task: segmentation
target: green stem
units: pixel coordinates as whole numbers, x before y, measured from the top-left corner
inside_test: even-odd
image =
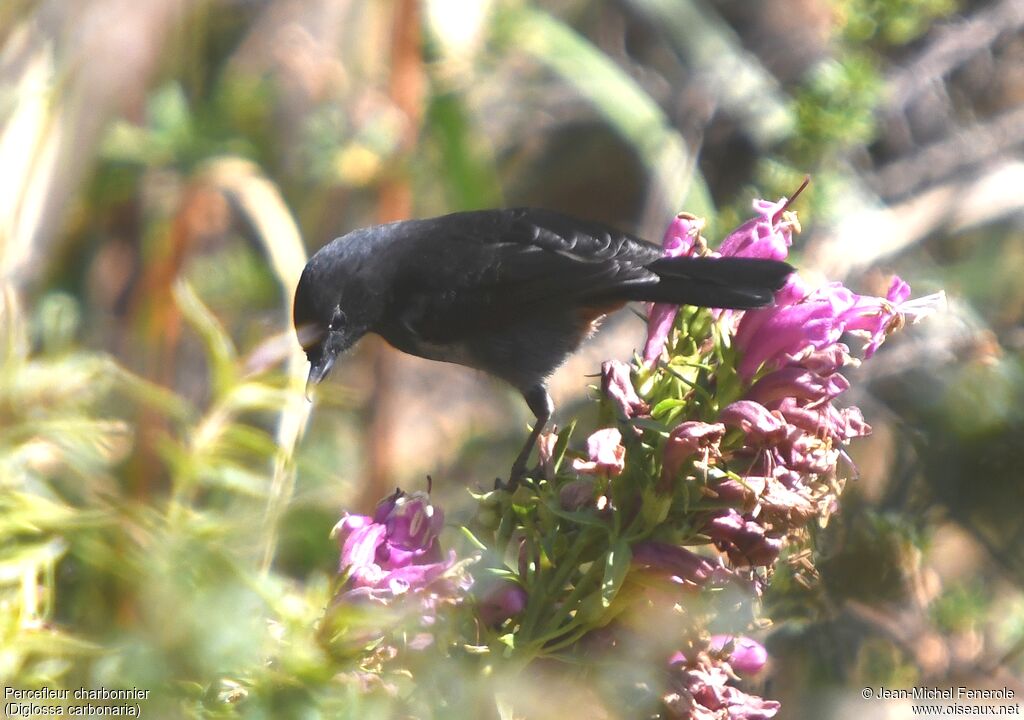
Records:
[[[711,372],[714,368],[710,365],[705,363],[701,363],[684,361],[682,362],[676,362],[672,365],[680,365],[688,367],[692,367],[705,370]]]
[[[554,617],[553,621],[546,625],[543,631],[540,635],[549,637],[553,634],[559,634],[564,631],[566,617],[570,618],[573,612],[579,609],[580,599],[590,584],[603,573],[603,563],[594,561],[577,583],[563,604],[560,610]]]
[[[544,607],[550,606],[552,598],[556,597],[572,572],[576,570],[579,558],[590,544],[589,532],[580,531],[572,545],[548,581],[543,584],[539,581],[540,575],[539,567],[533,586],[542,589],[540,593],[531,593],[526,613],[518,634],[523,639],[528,642],[533,642],[532,633],[537,621],[540,610]]]
[[[549,604],[548,593],[543,591],[530,593],[527,604],[527,609],[517,635],[528,642],[539,615],[541,609]],[[542,588],[543,569],[538,561],[538,563],[532,586],[536,588]]]
[[[514,523],[512,517],[513,513],[511,499],[509,501],[502,504],[502,514],[496,534],[496,542],[495,547],[501,549],[503,553],[507,551],[514,527]]]
[[[670,374],[695,391],[708,403],[713,403],[713,398],[707,389],[685,377],[684,375],[670,365],[666,365],[665,368]]]
[[[581,531],[567,554],[561,563],[561,566],[551,580],[545,589],[547,595],[552,595],[558,592],[569,576],[577,567],[578,558],[589,544],[589,538],[584,542],[585,531]]]
[[[546,643],[555,638],[561,637],[567,633],[572,631],[584,624],[585,621],[577,615],[570,619],[570,621],[560,626],[556,627],[536,636],[533,641],[542,648]]]
[[[545,654],[549,654],[571,645],[576,642],[589,632],[591,628],[589,627],[583,627],[562,640],[546,647],[543,650]]]

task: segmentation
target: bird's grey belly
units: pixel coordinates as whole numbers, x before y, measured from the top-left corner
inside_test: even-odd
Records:
[[[405,353],[432,360],[457,364],[472,367],[478,367],[465,343],[453,343],[439,344],[430,342],[411,334],[404,334],[397,336],[389,334],[383,336],[392,346]]]
[[[453,363],[484,371],[509,383],[520,390],[526,390],[550,376],[580,344],[591,331],[589,322],[580,327],[573,309],[559,311],[549,310],[543,314],[526,316],[514,322],[496,323],[493,327],[483,328],[455,342],[441,343],[430,342],[413,332],[408,326],[392,327],[380,333],[391,345],[404,352],[431,360]]]

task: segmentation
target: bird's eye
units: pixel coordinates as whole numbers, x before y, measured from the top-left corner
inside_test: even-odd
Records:
[[[337,308],[334,313],[329,324],[329,329],[333,331],[337,331],[347,323],[347,315],[339,308]]]

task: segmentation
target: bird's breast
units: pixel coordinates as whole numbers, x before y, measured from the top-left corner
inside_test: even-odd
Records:
[[[460,342],[446,343],[437,343],[429,341],[403,327],[386,329],[380,332],[381,336],[391,345],[402,352],[431,360],[452,363],[472,367],[477,367],[465,343]]]

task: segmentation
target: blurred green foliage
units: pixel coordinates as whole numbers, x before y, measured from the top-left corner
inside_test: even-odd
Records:
[[[841,0],[836,3],[838,12],[841,16],[844,37],[853,42],[873,42],[896,46],[911,42],[923,34],[935,19],[949,15],[958,9],[958,0]]]
[[[877,69],[870,57],[850,55],[840,60],[824,63],[815,69],[796,101],[796,112],[799,128],[794,139],[794,152],[796,158],[811,162],[820,157],[823,151],[839,153],[855,144],[864,144],[872,139],[875,131],[874,110],[879,101],[880,81]]]

